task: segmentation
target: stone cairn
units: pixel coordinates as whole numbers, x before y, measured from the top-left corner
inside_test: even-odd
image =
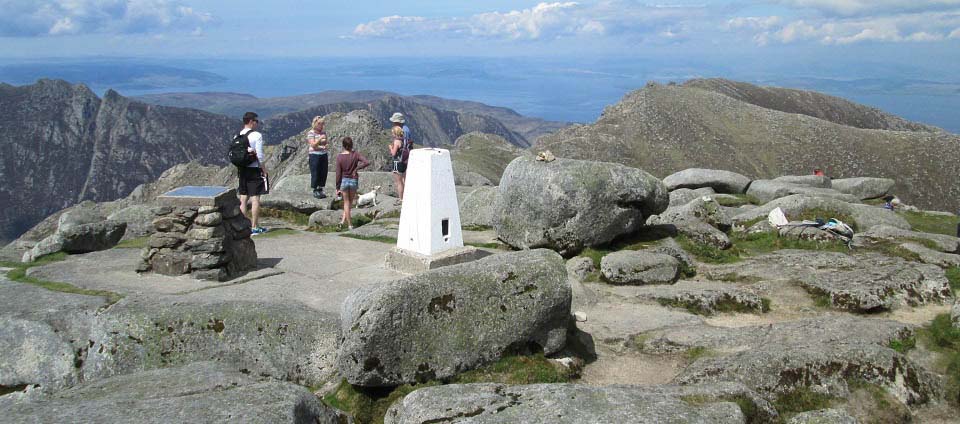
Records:
[[[198,197],[160,196],[161,205],[152,210],[156,217],[152,222],[153,233],[149,237],[148,245],[142,250],[141,259],[137,269],[137,273],[152,272],[173,276],[191,274],[194,278],[203,280],[224,281],[242,273],[256,268],[257,256],[254,242],[251,238],[251,222],[241,214],[235,190],[225,190],[216,196]]]

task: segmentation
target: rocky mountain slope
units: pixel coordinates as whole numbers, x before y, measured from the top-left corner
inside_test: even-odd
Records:
[[[196,108],[229,116],[240,116],[248,110],[254,110],[267,119],[286,114],[326,106],[320,109],[328,113],[335,111],[347,112],[361,106],[372,111],[400,107],[397,111],[413,114],[426,112],[428,116],[422,122],[434,120],[430,115],[443,115],[463,121],[464,132],[458,130],[441,136],[428,131],[424,133],[424,138],[430,145],[449,144],[465,132],[476,131],[490,132],[504,137],[519,146],[526,147],[533,143],[538,137],[565,127],[569,123],[549,121],[521,115],[508,108],[487,105],[477,102],[448,99],[427,95],[405,96],[383,91],[364,90],[360,91],[331,91],[295,96],[268,98],[257,98],[249,95],[232,93],[171,93],[140,96],[137,100],[160,105]],[[378,113],[378,117],[385,125],[392,110],[382,116]],[[491,124],[492,119],[507,129],[496,128],[497,124]],[[282,133],[279,138],[284,138],[290,134]],[[430,130],[426,124],[422,129]],[[422,118],[415,115],[410,118]]]
[[[0,203],[6,206],[0,211],[0,239],[12,239],[52,213],[83,200],[106,201],[125,196],[140,184],[156,180],[162,172],[177,164],[194,160],[206,163],[224,164],[225,137],[236,129],[237,120],[197,110],[156,106],[133,101],[109,90],[101,100],[85,86],[54,80],[43,80],[28,86],[0,86],[0,141],[5,151],[0,160],[0,175],[6,183],[0,188]]]
[[[906,201],[930,209],[955,210],[959,206],[960,188],[952,180],[960,169],[960,137],[918,124],[913,124],[868,108],[826,96],[792,90],[766,89],[747,84],[712,81],[694,81],[686,85],[665,85],[653,84],[629,94],[620,102],[607,108],[596,123],[571,127],[541,138],[534,150],[550,150],[559,157],[608,161],[641,168],[661,177],[683,169],[696,167],[731,170],[759,179],[792,174],[807,174],[818,167],[834,178],[868,175],[897,179],[895,193]]]

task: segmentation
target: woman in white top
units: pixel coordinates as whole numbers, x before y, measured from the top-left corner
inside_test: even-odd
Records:
[[[309,163],[311,174],[311,187],[314,197],[319,198],[323,198],[327,197],[323,191],[326,182],[328,170],[328,148],[327,137],[324,131],[324,119],[320,116],[315,116],[311,123],[311,130],[307,133],[306,140],[309,151]]]

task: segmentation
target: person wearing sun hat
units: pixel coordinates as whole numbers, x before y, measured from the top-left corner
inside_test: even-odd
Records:
[[[392,173],[394,178],[398,196],[397,205],[401,204],[403,197],[405,181],[405,174],[410,151],[412,148],[412,141],[410,137],[410,129],[405,123],[405,118],[402,113],[396,112],[389,119],[392,124],[391,136],[393,136],[393,140],[389,146],[389,151],[392,158],[393,166]]]

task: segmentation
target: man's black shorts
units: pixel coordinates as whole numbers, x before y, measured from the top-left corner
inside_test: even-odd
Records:
[[[238,170],[239,181],[238,192],[241,195],[256,196],[268,194],[269,188],[267,178],[264,176],[259,167],[239,167]]]

